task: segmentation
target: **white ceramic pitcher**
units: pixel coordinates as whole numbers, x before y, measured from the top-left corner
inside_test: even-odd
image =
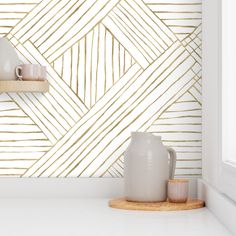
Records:
[[[150,202],[165,201],[167,198],[167,183],[168,179],[172,179],[174,175],[176,163],[176,153],[172,148],[168,148],[163,145],[160,136],[155,136],[150,133],[140,132],[132,132],[131,137],[131,142],[128,148],[125,153],[124,169],[125,189],[125,196],[127,200],[131,201]],[[168,152],[170,157],[168,160]]]
[[[15,73],[15,69],[20,63],[20,61],[15,50],[9,41],[5,38],[0,38],[0,80],[16,80],[17,78]]]

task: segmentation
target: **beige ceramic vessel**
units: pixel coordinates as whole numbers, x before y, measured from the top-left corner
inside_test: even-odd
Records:
[[[179,203],[185,203],[188,199],[188,180],[184,179],[173,179],[168,181],[168,199],[170,202]]]
[[[165,201],[167,198],[167,183],[168,179],[172,179],[174,177],[176,158],[175,151],[172,149],[166,147],[162,144],[161,137],[153,135],[150,133],[136,132],[131,133],[131,142],[125,154],[124,172],[125,186],[125,196],[128,201],[151,202],[156,202]],[[168,161],[168,152],[170,156],[170,161]]]

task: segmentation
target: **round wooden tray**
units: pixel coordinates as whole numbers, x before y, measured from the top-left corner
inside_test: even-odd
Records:
[[[123,198],[118,198],[120,199],[114,199],[109,201],[109,206],[113,208],[129,210],[133,210],[152,211],[175,211],[190,210],[204,207],[205,205],[204,201],[200,200],[189,200],[185,203],[171,203],[167,201],[165,202],[152,202],[148,203],[140,202],[134,202],[128,201]]]

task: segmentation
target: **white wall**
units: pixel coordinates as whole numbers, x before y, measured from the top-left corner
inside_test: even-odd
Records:
[[[202,153],[203,157],[203,179],[215,187],[218,187],[218,183],[217,178],[218,178],[219,162],[218,163],[220,150],[219,149],[219,139],[220,135],[219,126],[219,120],[218,116],[220,99],[219,96],[219,55],[220,51],[219,32],[219,10],[220,0],[204,0],[203,3],[203,51],[202,55],[203,57],[202,65],[203,69],[203,122],[203,149]]]

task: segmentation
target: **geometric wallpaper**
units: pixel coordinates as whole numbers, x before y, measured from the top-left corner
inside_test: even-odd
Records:
[[[146,131],[161,136],[165,145],[172,147],[177,151],[177,163],[176,176],[201,176],[201,170],[201,0],[36,0],[0,0],[0,37],[7,37],[15,48],[22,63],[38,63],[47,66],[47,77],[50,83],[50,91],[46,93],[0,93],[0,176],[29,177],[121,177],[123,173],[123,154],[129,144],[131,131]]]

